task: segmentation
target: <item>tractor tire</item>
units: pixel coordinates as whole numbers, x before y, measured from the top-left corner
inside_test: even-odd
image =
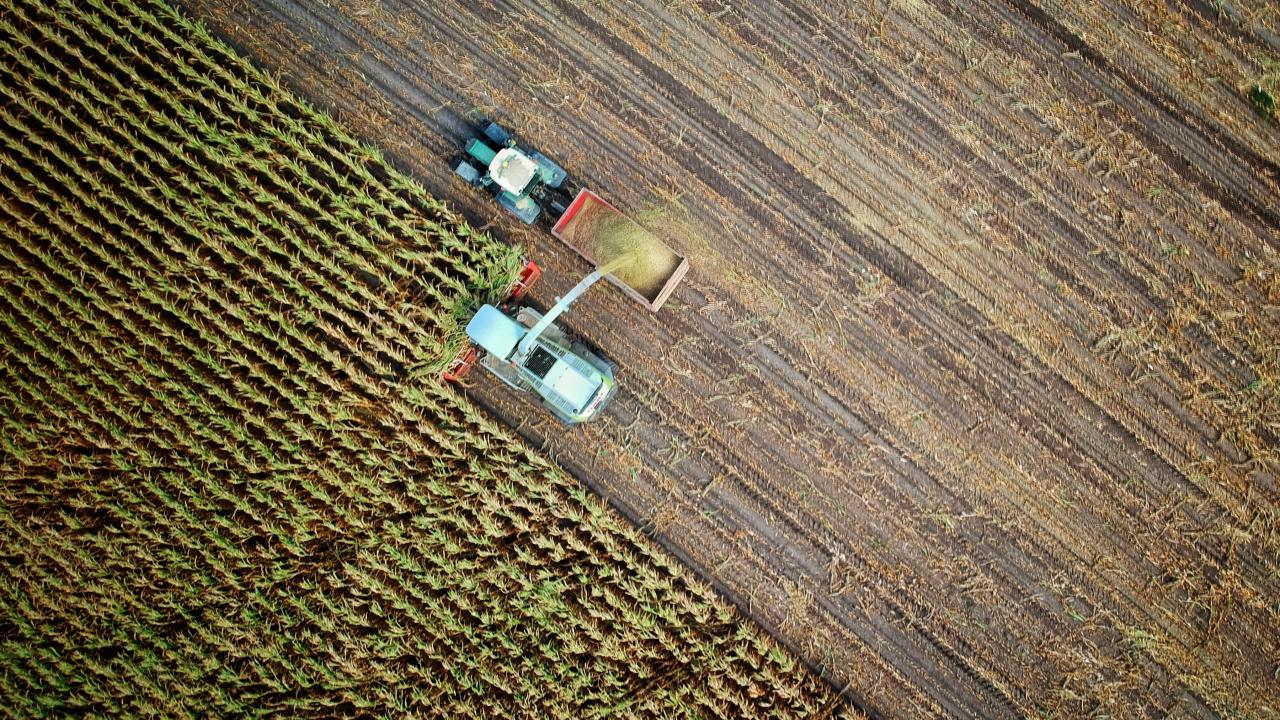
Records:
[[[489,122],[483,126],[482,134],[497,148],[500,149],[507,146],[513,139],[513,135],[495,122]]]
[[[471,163],[464,156],[456,156],[449,166],[453,172],[469,184],[474,186],[479,185],[483,173]]]

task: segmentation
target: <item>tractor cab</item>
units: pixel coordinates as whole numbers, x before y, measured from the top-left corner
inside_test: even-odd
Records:
[[[496,153],[488,168],[488,174],[492,181],[507,192],[517,195],[524,193],[539,171],[538,163],[519,150],[512,148],[504,148]]]
[[[570,199],[566,191],[560,188],[568,175],[561,167],[539,152],[520,147],[509,132],[494,122],[484,124],[479,134],[466,142],[463,154],[454,160],[451,167],[457,175],[472,185],[489,189],[501,205],[527,224],[533,224],[545,208],[553,214],[553,223],[567,207]]]

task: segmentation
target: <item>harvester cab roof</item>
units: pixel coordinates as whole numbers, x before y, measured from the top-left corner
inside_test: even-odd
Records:
[[[485,351],[504,360],[509,359],[527,330],[496,307],[492,305],[483,305],[467,325],[466,330],[467,336]]]

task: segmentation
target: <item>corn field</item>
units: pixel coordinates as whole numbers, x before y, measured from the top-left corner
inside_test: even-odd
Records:
[[[146,2],[20,0],[0,13],[0,223],[0,558],[0,715],[19,718],[65,715],[191,717],[818,717],[848,712],[829,689],[635,529],[435,378],[463,340],[459,327],[468,310],[508,285],[519,253],[467,225],[367,147],[165,4]]]

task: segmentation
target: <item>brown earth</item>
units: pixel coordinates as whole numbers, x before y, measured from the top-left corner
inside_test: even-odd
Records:
[[[570,430],[492,380],[477,378],[471,394],[623,511],[809,660],[854,704],[876,717],[1280,716],[1280,543],[1277,442],[1280,431],[1280,129],[1248,103],[1250,85],[1278,82],[1280,10],[1275,3],[1003,0],[732,5],[718,2],[348,2],[339,7],[285,0],[183,0],[187,9],[376,144],[471,218],[527,248],[547,271],[534,297],[548,305],[590,269],[542,227],[527,229],[450,175],[445,163],[466,136],[468,114],[493,115],[625,211],[679,208],[663,237],[693,265],[668,306],[654,316],[609,286],[591,291],[566,322],[619,363],[622,391],[604,421]]]

